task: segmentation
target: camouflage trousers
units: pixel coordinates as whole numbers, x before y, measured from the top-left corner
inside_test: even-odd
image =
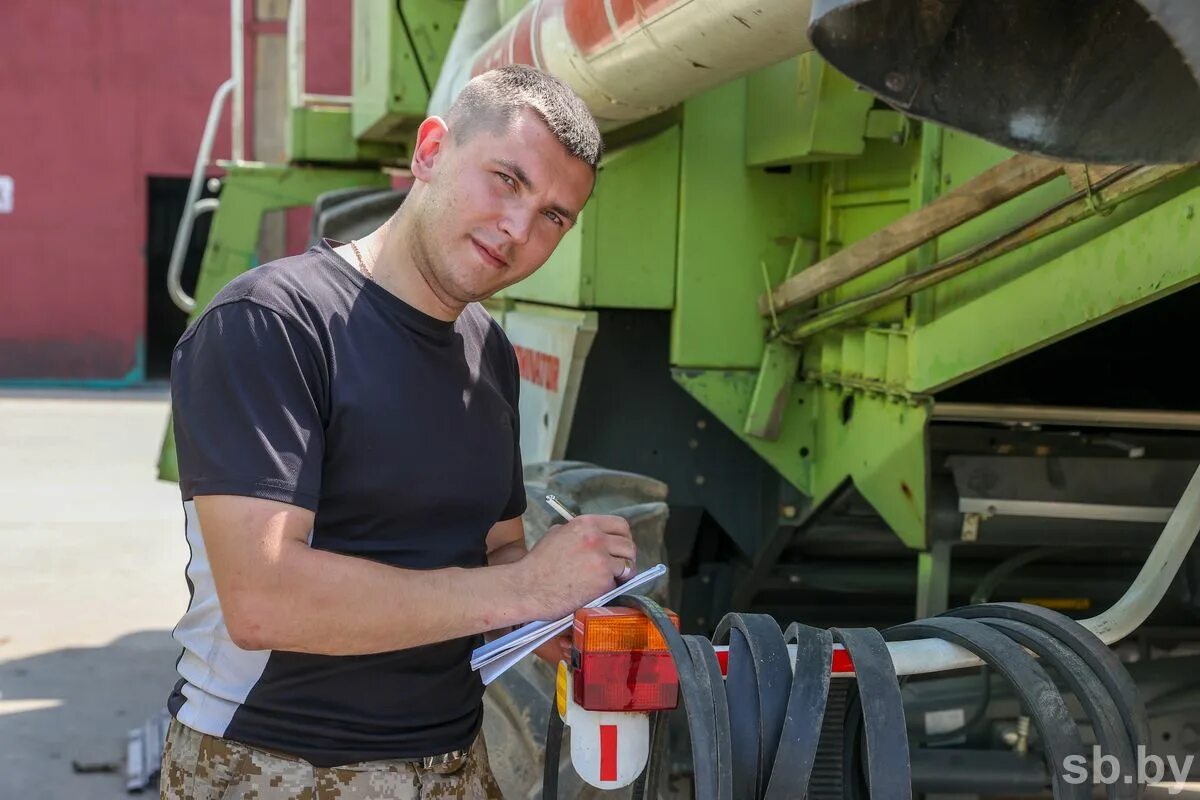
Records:
[[[160,786],[160,800],[440,800],[502,800],[502,795],[490,771],[482,731],[464,758],[431,768],[403,760],[373,761],[321,769],[305,761],[267,752],[246,745],[197,732],[173,720],[165,745]]]

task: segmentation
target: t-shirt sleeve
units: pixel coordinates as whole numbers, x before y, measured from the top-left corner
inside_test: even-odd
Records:
[[[324,372],[311,336],[276,312],[250,301],[236,301],[210,309],[179,342],[173,354],[171,381],[172,411],[182,496],[186,501],[198,495],[226,494],[270,499],[317,511],[324,449]]]
[[[509,356],[511,394],[510,399],[514,419],[513,428],[514,444],[512,490],[509,500],[501,516],[501,520],[508,520],[523,514],[527,506],[527,501],[523,476],[523,467],[520,440],[519,388],[520,382],[519,369],[514,349],[506,340],[505,345]]]

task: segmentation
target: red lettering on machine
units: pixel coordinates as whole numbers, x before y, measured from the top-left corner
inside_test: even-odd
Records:
[[[553,392],[557,392],[559,384],[560,359],[556,356],[519,345],[513,345],[517,357],[520,375],[524,380]]]

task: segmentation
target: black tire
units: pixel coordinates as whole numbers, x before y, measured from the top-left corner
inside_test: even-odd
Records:
[[[375,230],[394,214],[407,195],[407,191],[359,187],[328,192],[318,197],[313,205],[313,217],[310,232],[310,245],[327,238],[342,242],[363,237]]]
[[[641,475],[605,469],[583,462],[557,461],[528,465],[524,470],[528,507],[524,517],[526,543],[531,548],[559,518],[543,499],[552,493],[572,512],[614,514],[628,519],[638,548],[638,570],[664,562],[665,550],[663,539],[667,517],[667,486],[661,482]],[[555,680],[553,668],[538,659],[526,658],[486,688],[484,728],[492,770],[506,798],[510,800],[534,800],[541,797],[542,771],[548,717],[554,696]],[[564,800],[585,800],[630,797],[630,788],[620,791],[601,791],[583,783],[570,764],[569,728],[565,733],[560,764],[558,797]],[[660,602],[665,601],[665,582],[660,581],[660,587],[650,594]]]

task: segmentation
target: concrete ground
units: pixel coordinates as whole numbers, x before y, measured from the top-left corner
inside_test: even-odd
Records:
[[[0,798],[68,798],[72,800],[114,800],[127,797],[123,776],[126,732],[162,708],[174,681],[174,663],[179,653],[169,633],[188,602],[184,571],[188,558],[177,486],[154,478],[158,449],[168,414],[166,389],[116,392],[0,391]],[[118,773],[74,774],[72,761],[115,765]]]

